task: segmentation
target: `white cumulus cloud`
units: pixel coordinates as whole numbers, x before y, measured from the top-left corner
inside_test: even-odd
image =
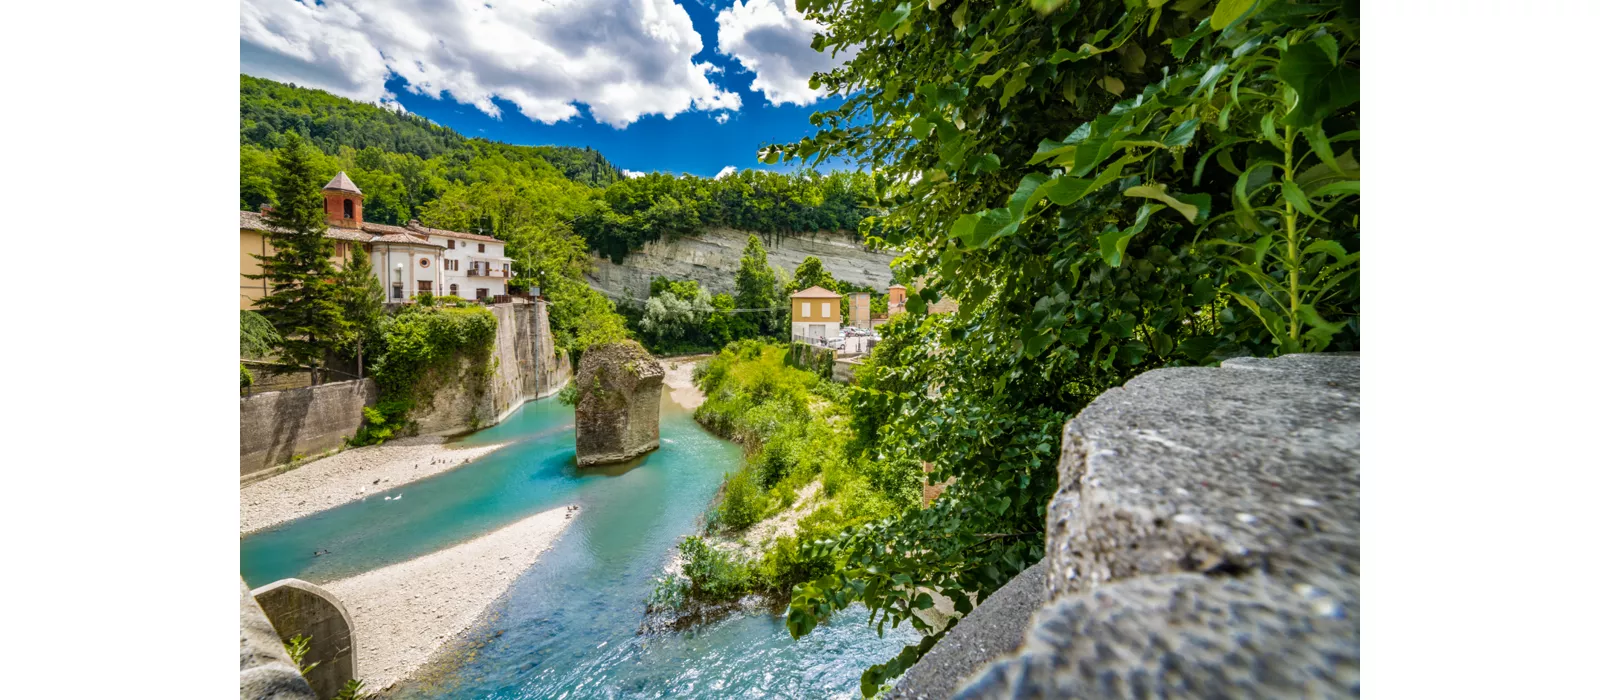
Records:
[[[714,119],[718,124],[724,124],[728,122],[730,117],[728,113],[724,112],[725,113],[720,113],[715,116]]]
[[[810,45],[813,37],[822,27],[806,18],[796,9],[795,0],[735,0],[734,4],[718,13],[718,51],[735,59],[746,69],[756,74],[751,89],[763,93],[768,101],[776,105],[791,103],[801,106],[810,105],[825,94],[823,90],[812,90],[808,83],[812,74],[832,70],[854,56],[854,49],[841,52],[837,57],[813,50]]]
[[[444,94],[498,118],[501,112],[490,98],[506,100],[531,119],[549,124],[579,116],[578,104],[586,104],[596,120],[621,128],[650,113],[672,117],[688,110],[738,110],[741,97],[712,83],[713,65],[692,60],[704,45],[683,8],[671,0],[506,0],[446,3],[418,0],[240,0],[241,72],[321,89],[355,99],[381,103],[395,98],[383,86],[392,73],[404,79],[411,91],[440,99]]]
[[[721,179],[729,175],[735,174],[738,172],[738,168],[731,166],[726,166],[718,172],[714,179]]]
[[[626,169],[622,169],[623,176],[630,178],[638,178],[643,177],[648,174],[646,172],[634,171]]]

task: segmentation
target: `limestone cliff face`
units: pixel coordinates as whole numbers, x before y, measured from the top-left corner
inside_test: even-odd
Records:
[[[595,269],[589,276],[590,285],[615,298],[631,298],[642,301],[649,296],[650,281],[656,276],[695,280],[710,293],[734,293],[735,276],[750,232],[714,227],[691,236],[646,243],[641,250],[630,253],[620,266],[601,256],[595,257]],[[759,234],[767,251],[769,264],[790,277],[807,256],[816,256],[836,279],[864,285],[884,292],[892,282],[889,264],[897,255],[889,251],[866,251],[851,232],[816,232],[776,236]]]
[[[576,379],[578,394],[575,415],[578,466],[589,466],[625,461],[659,448],[659,405],[665,372],[659,363],[635,341],[593,346],[584,351]]]
[[[486,368],[478,366],[463,356],[447,369],[431,371],[424,381],[433,389],[428,404],[417,407],[411,417],[420,434],[452,433],[496,424],[524,401],[549,396],[559,391],[571,374],[571,364],[566,354],[555,349],[548,321],[548,304],[542,301],[530,303],[519,299],[510,303],[494,305],[491,309],[497,320],[496,340]]]

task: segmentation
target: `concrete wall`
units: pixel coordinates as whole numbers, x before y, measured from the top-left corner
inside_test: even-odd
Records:
[[[430,405],[416,407],[411,416],[421,434],[453,433],[495,424],[525,401],[549,396],[559,391],[572,376],[571,362],[566,354],[556,352],[548,321],[548,303],[519,300],[490,307],[497,320],[497,334],[489,362],[490,371],[486,381],[474,375],[478,370],[464,357],[453,367],[423,379],[435,388]]]
[[[650,281],[656,276],[695,280],[710,293],[733,293],[735,276],[750,232],[723,228],[713,228],[669,241],[659,240],[646,243],[641,250],[630,253],[619,266],[603,256],[595,256],[595,270],[589,275],[590,285],[615,298],[631,298],[641,302],[648,298]],[[790,277],[807,256],[816,256],[836,279],[883,290],[892,283],[889,264],[897,254],[887,251],[867,251],[850,232],[816,232],[777,236],[761,235],[770,265]]]
[[[327,591],[311,583],[292,578],[277,581],[252,591],[253,597],[284,643],[296,636],[304,636],[310,638],[309,649],[302,661],[303,666],[316,665],[304,677],[319,698],[332,698],[351,679],[357,678],[357,662],[353,620],[339,600]]]
[[[363,407],[373,405],[377,397],[376,385],[369,379],[357,381],[338,382],[299,389],[254,394],[240,399],[240,455],[241,477],[287,463],[297,454],[309,456],[339,447],[360,427]]]
[[[241,578],[240,585],[240,700],[314,700],[316,695],[294,665],[272,624],[256,601],[250,590]]]

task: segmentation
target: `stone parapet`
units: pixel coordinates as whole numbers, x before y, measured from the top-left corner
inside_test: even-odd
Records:
[[[1022,647],[976,675],[955,697],[1359,697],[1360,356],[1327,354],[1229,360],[1217,368],[1174,368],[1151,371],[1101,395],[1064,427],[1059,487],[1049,512],[1043,607],[1035,614]]]

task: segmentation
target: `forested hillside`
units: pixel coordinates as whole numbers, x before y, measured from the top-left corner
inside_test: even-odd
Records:
[[[463,161],[476,157],[500,155],[511,162],[542,159],[573,181],[601,187],[623,178],[622,172],[592,148],[545,146],[521,146],[468,137],[420,117],[332,95],[326,92],[240,75],[240,142],[267,149],[281,148],[285,131],[298,131],[325,153],[336,153],[345,146],[359,150],[370,147],[387,153],[413,155],[425,160],[445,155]]]

